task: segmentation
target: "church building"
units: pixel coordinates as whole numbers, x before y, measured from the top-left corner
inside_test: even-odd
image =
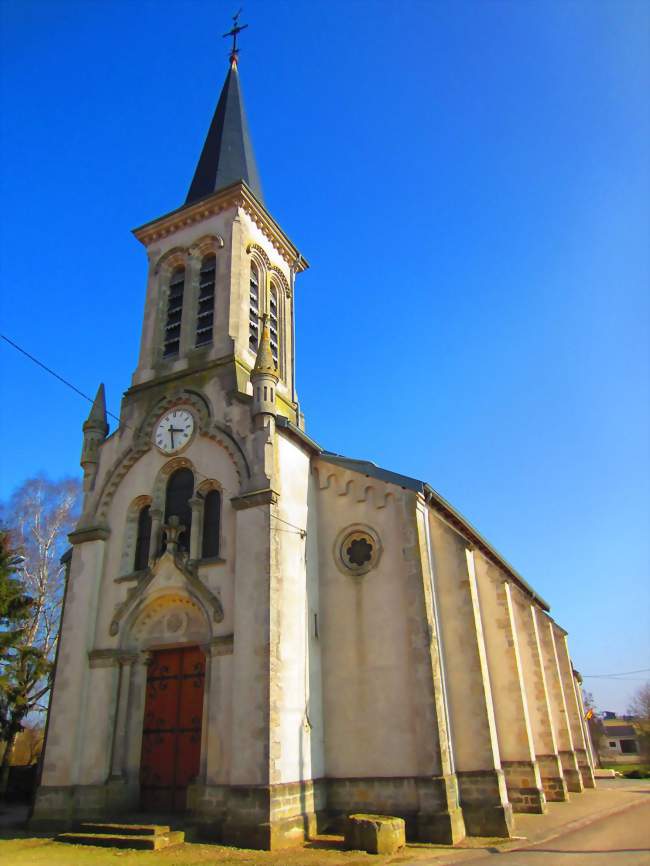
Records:
[[[42,771],[31,826],[62,827],[79,821],[177,813],[208,837],[247,847],[274,848],[301,843],[317,830],[356,810],[402,817],[413,840],[454,843],[468,835],[509,837],[513,832],[513,812],[545,812],[547,801],[564,801],[594,784],[583,706],[564,631],[552,618],[547,603],[475,529],[427,483],[325,450],[306,434],[296,391],[294,305],[298,277],[309,265],[266,208],[241,95],[236,49],[232,52],[227,76],[184,204],[134,231],[149,260],[139,360],[121,405],[119,426],[109,434],[103,385],[83,426],[84,502],[67,557],[67,589]]]

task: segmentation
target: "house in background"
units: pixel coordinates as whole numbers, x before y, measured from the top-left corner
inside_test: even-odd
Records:
[[[609,711],[603,714],[603,735],[598,745],[599,756],[602,763],[613,763],[628,764],[641,763],[642,759],[639,736],[640,732],[634,723],[634,718],[629,716],[619,717]]]

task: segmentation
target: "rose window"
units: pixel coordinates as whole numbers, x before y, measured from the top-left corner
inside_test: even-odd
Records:
[[[361,567],[371,560],[373,546],[364,538],[352,540],[346,552],[350,562],[359,567]]]
[[[340,532],[335,543],[334,555],[339,569],[345,573],[359,576],[368,572],[378,564],[382,550],[381,542],[376,532],[369,527],[358,525],[353,525]]]

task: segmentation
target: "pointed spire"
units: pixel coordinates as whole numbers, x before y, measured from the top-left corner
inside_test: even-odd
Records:
[[[263,315],[263,324],[262,333],[255,363],[251,376],[251,379],[258,376],[271,376],[278,380],[279,376],[277,366],[274,359],[271,346],[269,325],[268,324],[268,314]]]
[[[242,98],[237,67],[237,51],[231,54],[230,66],[185,203],[190,204],[239,181],[244,181],[262,204],[263,196]]]
[[[109,428],[107,418],[104,383],[101,383],[98,388],[95,399],[87,419],[84,425],[84,430],[91,429],[101,430],[105,437]]]

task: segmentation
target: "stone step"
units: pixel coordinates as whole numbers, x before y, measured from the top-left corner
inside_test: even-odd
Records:
[[[158,824],[107,823],[83,822],[78,825],[78,831],[87,834],[105,834],[128,835],[146,836],[153,835],[157,836],[170,833],[170,826]]]
[[[183,831],[171,831],[167,833],[158,835],[140,835],[97,833],[63,833],[55,837],[57,841],[70,844],[143,850],[158,850],[183,843],[185,835]]]

